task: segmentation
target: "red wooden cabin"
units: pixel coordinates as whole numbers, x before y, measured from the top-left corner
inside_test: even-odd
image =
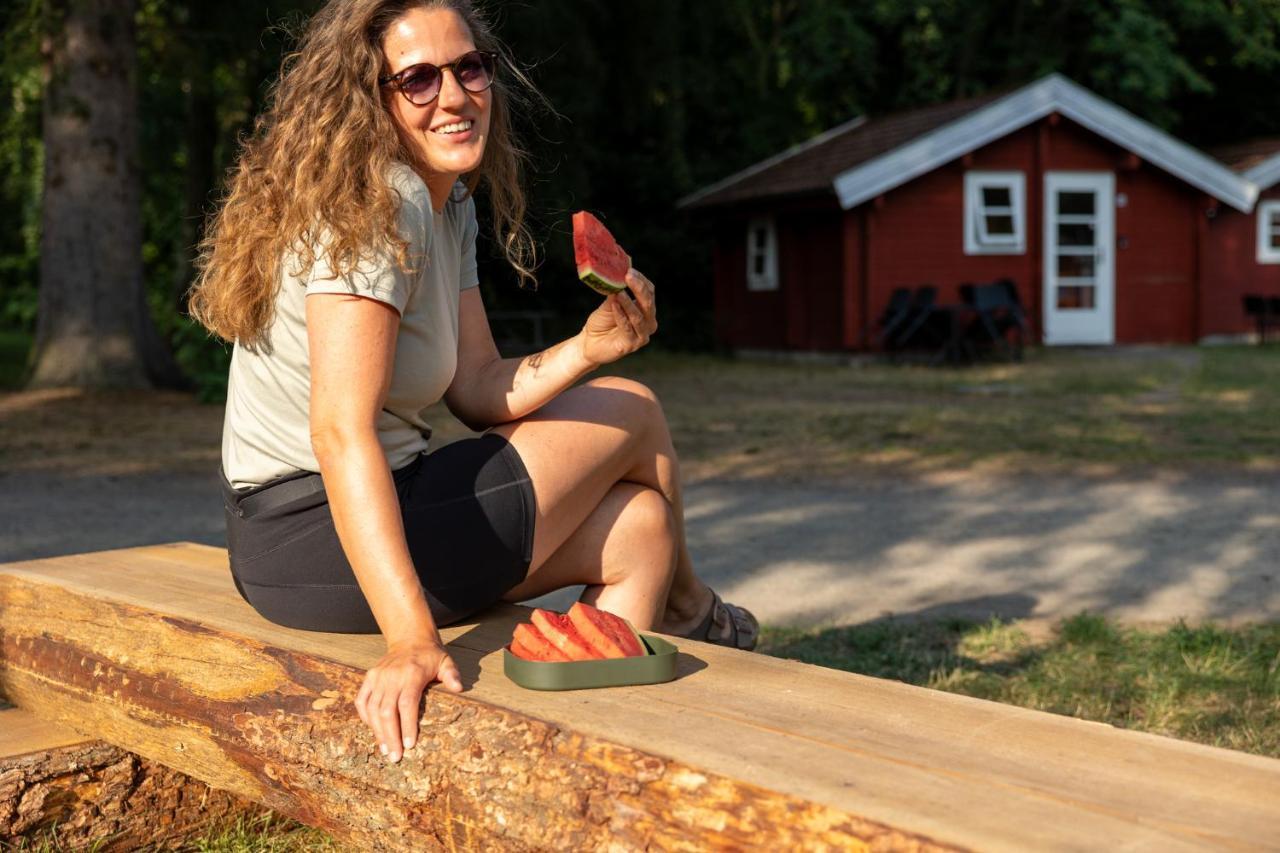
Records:
[[[1245,292],[1280,296],[1280,140],[1221,151],[1222,161],[1197,150],[1059,75],[1051,75],[1011,93],[948,103],[885,117],[856,119],[688,196],[678,207],[715,218],[715,321],[718,340],[735,349],[846,351],[866,348],[875,337],[867,334],[897,288],[935,284],[942,302],[959,302],[959,285],[1011,278],[1028,313],[1034,338],[1046,344],[1180,343],[1246,334],[1254,327],[1241,308]]]

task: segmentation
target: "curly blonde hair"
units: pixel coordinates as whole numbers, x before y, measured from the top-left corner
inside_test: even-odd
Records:
[[[262,343],[273,320],[283,261],[288,253],[297,252],[298,275],[306,277],[317,260],[316,237],[327,236],[322,251],[331,269],[341,277],[373,250],[390,248],[402,268],[409,269],[408,246],[397,230],[400,196],[388,183],[389,169],[396,161],[420,166],[417,152],[403,139],[383,102],[378,77],[386,72],[382,41],[388,29],[412,8],[444,8],[458,13],[479,49],[496,53],[502,67],[494,82],[490,133],[480,166],[463,177],[467,198],[485,181],[496,233],[506,257],[522,281],[535,284],[536,246],[524,222],[526,204],[521,175],[529,154],[519,145],[512,128],[511,104],[527,103],[520,88],[547,103],[497,39],[483,13],[469,0],[330,0],[308,23],[295,51],[286,56],[266,108],[243,146],[224,197],[199,246],[197,276],[190,292],[189,313],[216,336],[252,349]],[[506,72],[520,89],[504,83]]]

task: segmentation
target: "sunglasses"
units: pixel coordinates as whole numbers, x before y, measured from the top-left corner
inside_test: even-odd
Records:
[[[392,84],[415,106],[426,106],[435,100],[441,91],[444,69],[450,69],[461,86],[468,92],[477,93],[487,90],[493,84],[496,70],[496,56],[492,53],[477,50],[466,53],[451,63],[438,66],[428,63],[421,63],[410,66],[393,75],[379,77],[379,83],[384,86]]]

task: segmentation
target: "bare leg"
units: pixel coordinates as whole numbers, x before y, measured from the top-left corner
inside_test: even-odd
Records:
[[[627,618],[639,629],[660,629],[674,570],[676,544],[675,527],[669,505],[661,494],[644,486],[623,482],[614,485],[584,523],[535,571],[504,597],[510,601],[520,601],[579,583],[588,584],[579,600]]]
[[[607,530],[608,511],[602,508],[607,495],[618,483],[632,483],[660,493],[669,505],[674,534],[676,561],[662,618],[654,627],[668,633],[681,633],[695,627],[711,606],[711,592],[695,575],[686,544],[677,459],[661,407],[648,387],[626,379],[607,376],[569,390],[531,416],[493,429],[515,445],[533,480],[538,509],[532,562],[527,580],[511,592],[515,595],[526,589],[553,589],[577,583],[603,583],[586,577],[576,577],[569,559],[551,559],[599,508],[605,514],[582,532],[584,541],[573,544],[572,553],[604,553],[600,530]],[[541,584],[534,580],[545,567],[552,571]],[[635,551],[622,559],[635,563]],[[646,555],[644,564],[661,563]],[[591,574],[581,567],[576,574]]]

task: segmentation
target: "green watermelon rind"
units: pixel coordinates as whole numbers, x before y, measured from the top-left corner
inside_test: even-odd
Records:
[[[509,649],[503,648],[503,666],[506,677],[514,683],[528,689],[553,691],[664,683],[675,679],[678,648],[668,640],[658,635],[640,634],[648,654],[614,659],[559,662],[527,661],[512,654]]]
[[[626,286],[625,282],[621,283],[614,282],[603,277],[593,271],[589,270],[580,274],[580,279],[594,290],[606,296],[617,294],[626,290]]]

